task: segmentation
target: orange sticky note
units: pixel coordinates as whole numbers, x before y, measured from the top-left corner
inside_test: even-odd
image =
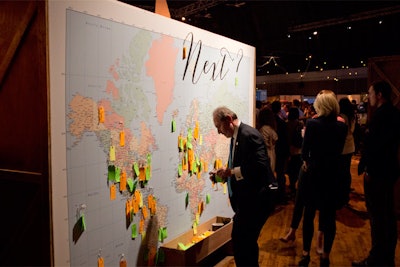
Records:
[[[131,201],[128,199],[127,198],[126,205],[126,216],[129,216],[130,215],[131,207]]]
[[[141,196],[140,191],[136,190],[135,189],[134,196],[135,198],[138,203],[142,202],[141,201]]]
[[[98,115],[99,123],[104,123],[105,119],[105,114],[104,109],[101,105],[98,109]]]
[[[183,47],[182,55],[182,59],[185,59],[186,57],[186,47]]]
[[[125,144],[125,135],[124,131],[121,131],[120,134],[120,145],[122,148]]]
[[[126,190],[127,180],[126,172],[124,171],[123,171],[120,178],[120,190],[121,192]]]
[[[132,202],[133,212],[135,214],[137,214],[139,210],[139,203],[135,198]]]
[[[97,266],[100,267],[104,267],[104,259],[102,257],[98,257]]]
[[[194,130],[193,136],[197,141],[199,137],[199,122],[196,122]]]
[[[145,220],[141,219],[139,225],[139,233],[142,234],[144,230],[144,221]]]
[[[139,172],[139,181],[145,181],[146,179],[145,167],[140,167]]]
[[[115,200],[116,198],[116,188],[115,184],[112,184],[110,187],[110,200]]]

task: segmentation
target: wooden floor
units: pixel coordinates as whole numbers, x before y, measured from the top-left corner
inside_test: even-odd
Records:
[[[355,190],[351,194],[350,207],[345,207],[337,212],[337,231],[330,257],[331,266],[351,266],[352,260],[359,260],[366,257],[370,248],[370,228],[369,221],[366,215],[363,186],[363,177],[357,175],[358,158],[355,156],[352,161],[352,186]],[[289,204],[281,207],[268,219],[261,233],[258,241],[260,249],[259,262],[260,266],[296,266],[301,257],[302,249],[302,222],[296,234],[297,238],[294,242],[285,244],[278,240],[282,236],[289,230],[293,208],[293,202],[289,202]],[[310,266],[319,266],[319,257],[315,250],[316,233],[315,231],[312,245]],[[233,257],[227,257],[216,265],[218,267],[235,267]],[[396,266],[400,266],[400,235],[399,236],[396,249]],[[400,233],[400,221],[398,221],[398,228]],[[314,224],[317,226],[317,217]]]

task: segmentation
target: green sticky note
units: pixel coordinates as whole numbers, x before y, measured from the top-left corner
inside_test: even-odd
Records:
[[[121,169],[117,167],[115,169],[115,182],[118,182],[116,183],[120,182]]]
[[[152,158],[151,159],[151,154],[147,154],[147,165],[150,166],[151,166]]]
[[[150,169],[148,166],[145,170],[145,177],[146,181],[149,181],[150,179]]]
[[[133,239],[137,237],[137,225],[136,224],[132,224],[132,229],[131,227],[132,233],[132,237]]]
[[[178,177],[181,177],[183,172],[182,168],[182,164],[180,163],[178,166]]]
[[[108,168],[108,180],[111,181],[115,181],[115,166],[113,165],[109,165]]]
[[[82,231],[85,231],[86,229],[85,217],[83,213],[81,216],[81,227]]]
[[[206,204],[209,204],[210,202],[210,195],[208,192],[206,195]]]
[[[187,248],[183,243],[179,242],[178,244],[178,248],[181,250],[186,250]]]
[[[179,138],[178,142],[179,140],[179,142],[178,146],[181,152],[182,150],[183,152],[183,138]]]
[[[133,169],[136,176],[137,178],[139,175],[139,167],[137,162],[136,161],[133,165]]]
[[[133,192],[133,179],[132,178],[128,178],[127,181],[127,182],[129,189],[130,192]]]
[[[174,119],[173,119],[171,123],[171,132],[175,132],[176,130],[176,123]]]
[[[164,241],[168,236],[167,232],[167,228],[165,227],[163,227],[162,230],[162,235]]]
[[[186,194],[185,203],[185,207],[186,209],[189,203],[189,193]]]

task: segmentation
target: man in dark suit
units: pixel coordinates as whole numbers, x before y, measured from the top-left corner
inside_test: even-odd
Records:
[[[230,159],[226,167],[210,172],[210,179],[215,182],[215,176],[219,176],[222,181],[228,183],[228,188],[231,205],[235,213],[233,220],[232,238],[235,262],[237,266],[258,266],[258,260],[259,250],[257,241],[260,232],[274,206],[271,186],[274,182],[274,176],[271,170],[266,148],[263,138],[257,129],[241,122],[233,111],[226,107],[219,107],[214,110],[213,115],[214,124],[220,134],[222,134],[231,139],[231,144]]]
[[[369,107],[373,109],[370,118],[358,170],[360,174],[365,172],[364,177],[364,187],[366,206],[370,217],[371,233],[371,247],[368,257],[361,261],[356,261],[351,264],[354,266],[395,266],[395,253],[397,241],[397,233],[396,216],[394,206],[394,188],[396,181],[400,175],[399,156],[400,158],[400,113],[398,109],[391,104],[391,85],[384,81],[379,81],[372,84],[369,88],[368,93]]]

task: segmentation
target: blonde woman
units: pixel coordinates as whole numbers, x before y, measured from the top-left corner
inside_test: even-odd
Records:
[[[323,90],[317,95],[314,105],[317,115],[317,117],[307,121],[302,150],[303,170],[308,173],[303,179],[304,199],[304,203],[305,207],[303,221],[303,248],[302,257],[299,262],[299,266],[308,266],[310,259],[310,250],[314,229],[314,219],[316,211],[319,211],[319,217],[320,228],[324,234],[323,253],[320,259],[320,266],[329,266],[329,255],[332,247],[336,232],[336,217],[338,181],[340,165],[340,159],[343,149],[347,132],[347,127],[344,123],[337,120],[340,110],[338,102],[334,93],[329,90]]]

